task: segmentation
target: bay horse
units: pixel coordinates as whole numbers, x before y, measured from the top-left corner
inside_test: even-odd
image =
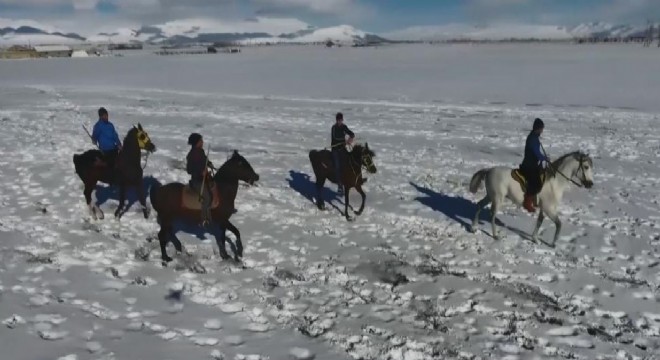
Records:
[[[97,149],[89,150],[81,154],[74,154],[73,159],[76,173],[84,184],[84,196],[91,215],[95,220],[104,218],[104,214],[96,202],[92,204],[92,194],[95,190],[98,181],[110,185],[118,185],[120,193],[119,206],[115,212],[115,216],[118,220],[123,214],[127,188],[132,186],[136,189],[145,219],[149,217],[149,210],[146,204],[146,197],[143,187],[143,169],[141,163],[141,151],[144,150],[150,153],[156,151],[156,147],[140,123],[130,129],[124,139],[121,152],[117,156],[113,170],[103,160],[103,153]]]
[[[231,231],[236,238],[236,244],[230,243],[236,261],[240,261],[243,255],[243,247],[240,232],[229,220],[234,212],[234,204],[239,186],[239,180],[252,185],[259,180],[259,176],[253,169],[249,162],[235,150],[230,158],[219,168],[212,179],[216,186],[220,201],[218,206],[210,210],[211,218],[210,229],[216,240],[221,258],[225,260],[230,258],[225,249],[225,230]],[[153,208],[156,212],[160,228],[158,234],[163,262],[169,262],[173,259],[167,255],[166,246],[171,239],[177,252],[182,252],[182,244],[176,236],[174,229],[174,222],[179,220],[191,225],[199,225],[202,219],[201,204],[199,209],[186,208],[183,203],[183,194],[185,185],[181,183],[170,183],[165,185],[157,184],[151,188],[150,197]]]
[[[553,241],[549,246],[554,247],[559,236],[562,224],[558,212],[558,208],[564,193],[571,184],[589,189],[593,187],[593,160],[589,155],[576,151],[564,155],[552,163],[545,172],[545,181],[538,196],[539,214],[532,236],[533,241],[538,241],[538,233],[545,216],[549,217],[556,225],[556,229]],[[523,206],[524,192],[522,185],[511,176],[514,169],[503,167],[495,167],[480,170],[471,177],[469,190],[473,193],[477,193],[484,179],[487,195],[477,205],[477,210],[472,225],[472,232],[476,232],[480,211],[491,202],[491,218],[493,238],[499,240],[495,223],[496,214],[506,197],[519,206]]]
[[[365,205],[366,195],[361,186],[367,181],[362,174],[362,168],[366,168],[367,172],[373,174],[378,171],[372,159],[377,155],[370,149],[367,142],[364,146],[358,144],[354,146],[351,152],[341,150],[341,179],[336,179],[335,169],[332,154],[330,150],[311,150],[309,153],[309,158],[315,175],[317,195],[316,200],[317,207],[321,210],[325,210],[325,204],[322,193],[326,179],[337,184],[341,183],[344,187],[345,209],[344,215],[348,221],[353,221],[352,217],[348,213],[350,189],[354,187],[361,196],[361,205],[358,211],[354,211],[355,215],[361,215]]]

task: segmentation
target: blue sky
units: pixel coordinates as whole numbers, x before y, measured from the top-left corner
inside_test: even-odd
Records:
[[[296,18],[318,26],[348,24],[373,32],[383,32],[421,25],[439,25],[459,23],[477,24],[512,23],[566,25],[595,21],[623,22],[641,24],[649,20],[660,21],[660,0],[0,0],[0,18],[24,18],[40,20],[51,20],[72,25],[78,22],[88,27],[98,22],[105,24],[118,23],[153,24],[176,19],[205,16],[222,20],[247,18],[257,16]]]

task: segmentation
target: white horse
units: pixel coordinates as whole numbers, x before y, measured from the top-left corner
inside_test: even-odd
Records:
[[[591,188],[593,184],[593,160],[587,155],[580,152],[574,152],[565,155],[553,162],[546,172],[546,178],[541,191],[538,195],[539,215],[532,237],[533,241],[538,241],[538,232],[546,215],[556,224],[556,230],[553,242],[549,246],[553,247],[559,236],[561,228],[561,222],[558,215],[558,207],[564,193],[572,183],[580,187]],[[480,170],[471,177],[469,190],[474,194],[478,191],[485,178],[487,196],[477,203],[477,210],[472,225],[472,232],[477,232],[479,214],[483,208],[492,202],[491,211],[492,234],[495,239],[499,239],[495,222],[496,215],[505,198],[507,197],[520,207],[524,201],[524,192],[520,183],[512,178],[512,169],[505,167],[494,167]]]

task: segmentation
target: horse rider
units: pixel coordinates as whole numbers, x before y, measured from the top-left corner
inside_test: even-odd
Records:
[[[187,160],[186,169],[191,178],[189,185],[197,194],[201,194],[202,210],[202,225],[207,225],[211,220],[210,208],[212,200],[210,177],[208,173],[208,167],[213,168],[212,163],[208,160],[203,148],[204,143],[202,135],[193,132],[189,137],[188,144],[191,145],[191,149],[187,155],[186,160]],[[202,190],[202,185],[205,188]]]
[[[541,191],[543,185],[541,177],[542,173],[549,165],[550,160],[546,155],[542,148],[540,137],[544,129],[544,124],[541,119],[536,118],[533,124],[533,128],[526,140],[523,163],[520,166],[520,170],[525,178],[527,183],[523,206],[528,212],[535,212],[534,199],[537,194]]]
[[[355,137],[355,135],[344,123],[343,114],[340,112],[336,114],[336,122],[331,129],[331,148],[338,188],[338,193],[343,194],[343,186],[341,183],[341,164],[340,162],[343,154],[346,153],[346,144],[352,144]]]
[[[93,143],[97,145],[103,154],[104,158],[110,169],[114,169],[116,159],[122,148],[121,142],[113,124],[109,121],[108,112],[105,108],[101,107],[98,111],[99,119],[93,127],[93,131],[91,136]]]

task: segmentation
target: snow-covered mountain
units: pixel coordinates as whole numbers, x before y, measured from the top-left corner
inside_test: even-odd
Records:
[[[325,28],[310,28],[290,34],[284,34],[274,37],[263,37],[251,38],[240,41],[240,43],[247,44],[270,44],[293,43],[320,43],[330,41],[335,43],[348,44],[359,43],[367,40],[368,34],[360,30],[348,25],[342,25],[338,26]]]
[[[10,22],[0,19],[0,45],[21,45],[30,44],[34,45],[45,44],[74,44],[83,42],[86,38],[74,33],[65,33],[54,28],[43,26],[35,22],[29,21],[14,21]]]
[[[325,28],[318,28],[296,19],[258,17],[237,21],[223,21],[203,18],[183,19],[149,26],[125,27],[113,31],[90,34],[83,36],[73,33],[65,34],[56,28],[31,21],[0,21],[0,25],[12,25],[0,28],[0,45],[29,44],[67,44],[80,42],[103,43],[128,43],[133,42],[176,45],[197,42],[227,42],[247,44],[286,43],[316,43],[330,41],[338,43],[361,43],[385,40],[375,35],[367,33],[348,25],[343,25]]]
[[[0,46],[18,45],[97,43],[128,43],[132,42],[175,45],[199,42],[220,42],[246,44],[319,43],[330,41],[342,44],[360,44],[388,41],[384,39],[400,41],[418,41],[485,40],[499,41],[504,40],[568,40],[578,38],[624,38],[642,36],[647,32],[647,26],[638,26],[597,22],[581,24],[574,27],[543,25],[515,24],[502,24],[487,26],[477,26],[462,24],[453,24],[438,26],[417,26],[378,35],[368,33],[349,25],[318,28],[297,19],[257,17],[243,20],[220,20],[204,18],[183,19],[145,26],[123,27],[115,30],[89,34],[82,34],[78,32],[66,32],[52,26],[31,20],[12,20],[0,18]]]
[[[614,38],[622,38],[643,36],[648,31],[648,26],[637,26],[626,24],[613,24],[601,22],[593,22],[579,25],[571,29],[570,32],[573,36],[578,37]]]
[[[591,37],[600,38],[623,38],[639,36],[646,32],[648,26],[636,26],[623,24],[617,25],[599,22],[581,24],[574,27],[543,25],[515,24],[500,24],[488,26],[474,26],[462,24],[453,24],[438,26],[418,26],[383,34],[388,39],[404,41],[438,41],[461,40],[473,40],[477,41],[488,40],[496,41],[513,39],[522,40],[534,39],[543,40],[566,40]]]

